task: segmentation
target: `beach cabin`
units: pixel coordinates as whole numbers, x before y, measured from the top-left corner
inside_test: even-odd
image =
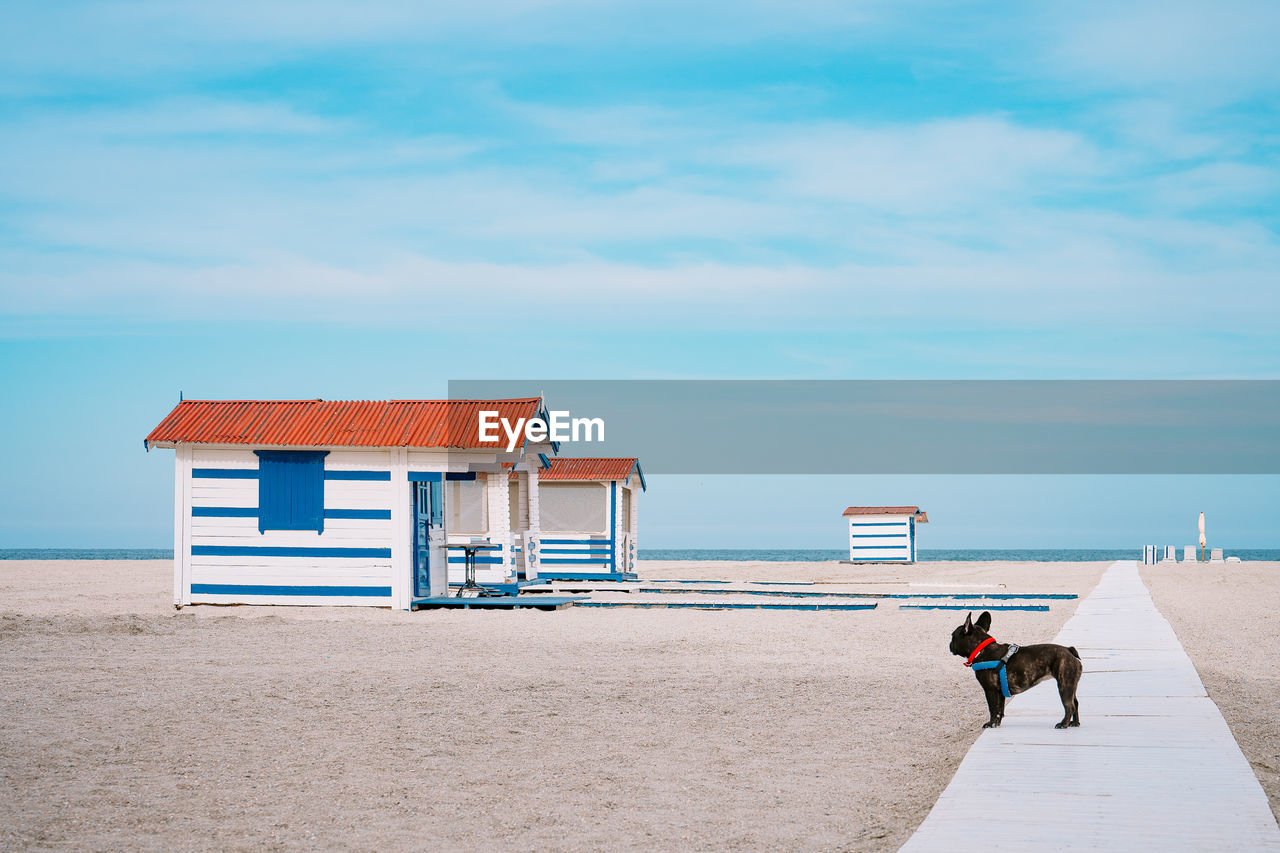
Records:
[[[480,441],[479,412],[492,411],[514,423],[518,418],[547,417],[540,398],[493,400],[335,401],[181,401],[145,439],[145,447],[175,450],[174,605],[209,604],[369,605],[411,610],[416,600],[447,594],[449,578],[463,579],[463,553],[445,548],[449,544],[484,542],[492,547],[478,557],[477,580],[480,584],[516,581],[509,493],[511,478],[537,501],[537,471],[556,450],[550,443],[529,443],[508,453],[503,442]]]
[[[927,514],[915,506],[849,506],[842,515],[848,520],[850,563],[914,563],[916,559],[916,524],[928,522]]]
[[[519,565],[526,578],[586,580],[633,580],[637,558],[639,495],[647,487],[637,458],[627,457],[559,458],[542,460],[542,466],[529,465],[511,474],[511,517],[516,520],[515,539],[519,544]],[[539,494],[536,507],[531,515],[523,484],[533,477]]]

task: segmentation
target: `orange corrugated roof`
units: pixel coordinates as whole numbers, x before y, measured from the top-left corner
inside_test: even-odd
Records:
[[[563,457],[550,460],[550,468],[538,471],[538,481],[571,480],[626,480],[638,463],[638,459],[634,457],[590,457],[568,458]]]
[[[634,457],[561,457],[549,460],[551,467],[537,471],[539,482],[550,481],[627,480],[634,470],[639,471],[638,459]],[[643,473],[639,474],[643,484]],[[513,471],[511,476],[515,477],[517,473]]]
[[[842,516],[863,515],[870,515],[893,514],[898,515],[915,514],[919,512],[919,506],[850,506],[843,512]]]
[[[503,400],[291,401],[181,401],[147,437],[145,443],[196,443],[302,447],[347,446],[356,447],[505,448],[505,438],[496,443],[479,441],[478,420],[479,411],[496,411],[510,422],[539,415],[540,398],[524,398]]]

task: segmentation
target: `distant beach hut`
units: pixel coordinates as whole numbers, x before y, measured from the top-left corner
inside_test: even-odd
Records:
[[[916,524],[928,522],[928,515],[916,506],[849,506],[842,515],[848,520],[850,563],[914,563],[916,559]]]
[[[639,496],[647,487],[638,459],[631,457],[544,458],[540,467],[532,466],[524,476],[537,478],[537,500],[531,502],[521,488],[519,475],[512,473],[510,500],[515,540],[519,543],[518,565],[526,578],[620,580],[634,577],[637,555]]]
[[[540,398],[496,400],[342,401],[181,401],[146,438],[145,446],[175,449],[174,603],[368,605],[410,609],[415,600],[447,594],[449,578],[463,576],[462,555],[446,555],[445,544],[482,540],[495,546],[477,558],[479,583],[505,583],[516,579],[509,484],[511,476],[537,501],[537,471],[556,450],[549,442],[530,443],[508,454],[503,446],[479,441],[479,412],[494,411],[507,420],[547,416]]]

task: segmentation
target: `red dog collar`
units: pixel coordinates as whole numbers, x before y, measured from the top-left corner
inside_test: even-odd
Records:
[[[987,646],[996,642],[993,637],[989,637],[979,644],[969,656],[965,664],[966,667],[971,667],[978,654]]]

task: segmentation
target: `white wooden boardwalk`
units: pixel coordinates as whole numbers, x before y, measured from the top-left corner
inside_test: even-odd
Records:
[[[1280,832],[1262,789],[1215,704],[1210,699],[1170,625],[1156,609],[1133,561],[1113,565],[1064,627],[1056,642],[1077,647],[1086,666],[1079,693],[1082,727],[1064,730],[1053,729],[1063,712],[1053,680],[1011,699],[1001,728],[983,732],[922,825],[901,850],[952,852],[963,847],[1003,850],[1280,850]],[[987,714],[980,688],[973,684],[973,708],[965,710],[979,726]],[[991,632],[1002,642],[1036,642],[1036,638],[1002,635],[998,613]]]

